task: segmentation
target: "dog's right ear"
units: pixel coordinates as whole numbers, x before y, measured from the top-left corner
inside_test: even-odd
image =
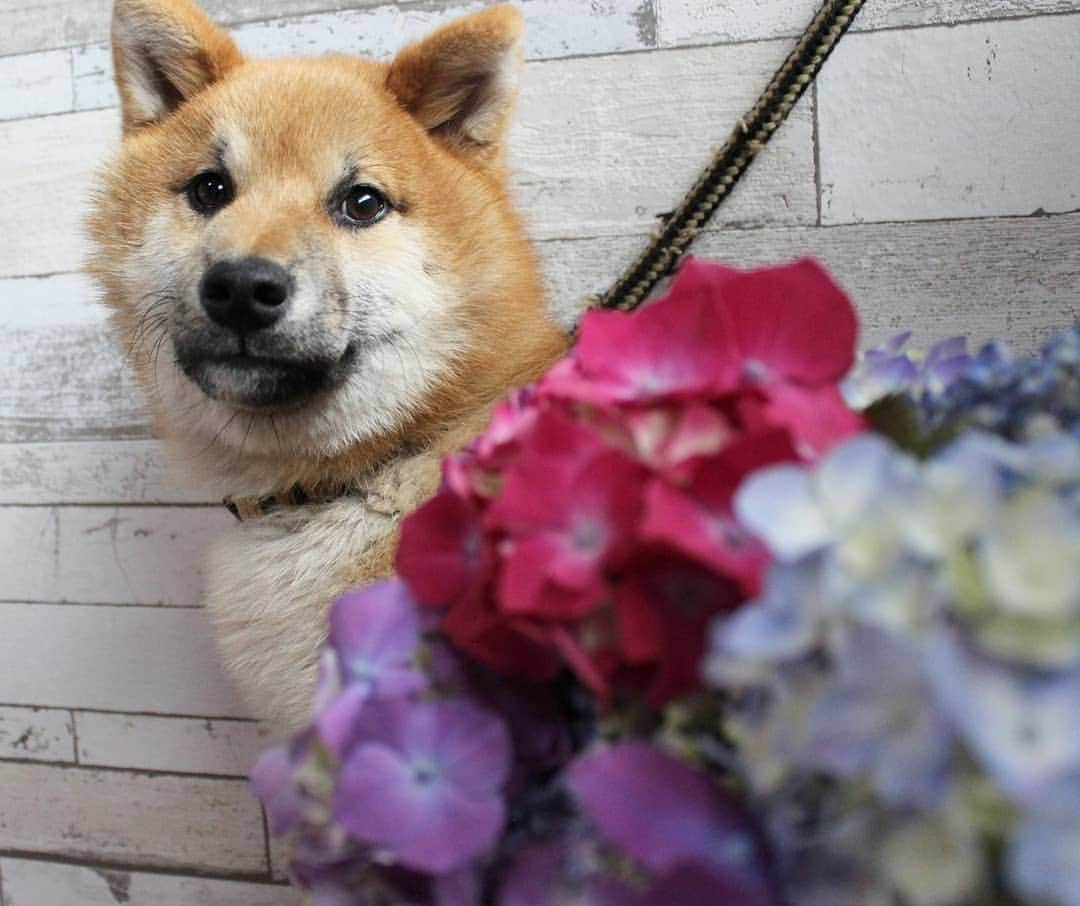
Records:
[[[202,11],[188,0],[115,0],[112,24],[112,44],[117,86],[120,93],[124,130],[129,131],[159,121],[175,110],[180,104],[223,76],[242,61],[242,55],[230,37],[210,21]]]

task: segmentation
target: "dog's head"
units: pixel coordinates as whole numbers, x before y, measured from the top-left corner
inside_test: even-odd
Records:
[[[96,248],[91,264],[150,402],[158,432],[207,450],[210,458],[276,462],[332,458],[490,400],[513,382],[531,377],[560,347],[559,333],[545,313],[534,259],[509,203],[503,145],[521,66],[522,26],[518,12],[501,5],[451,23],[384,64],[347,57],[262,62],[245,60],[231,39],[187,0],[116,0],[113,27],[114,57],[124,125],[122,150],[103,176],[90,225]]]

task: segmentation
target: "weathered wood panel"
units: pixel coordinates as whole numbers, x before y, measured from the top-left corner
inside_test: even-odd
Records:
[[[641,56],[628,54],[527,64],[517,121],[510,139],[516,190],[534,233],[540,238],[625,233],[653,227],[656,216],[672,206],[709,158],[709,145],[724,135],[784,55],[785,42],[769,42],[732,48],[679,50]],[[94,171],[116,144],[119,129],[116,111],[109,109],[0,124],[0,154],[13,161],[13,174],[0,185],[0,221],[0,234],[11,234],[12,242],[0,248],[0,277],[64,272],[77,270],[88,251],[78,216],[86,203],[65,207],[63,223],[56,223],[56,199],[87,196]],[[758,225],[812,223],[817,215],[810,107],[802,102],[718,217],[718,224]]]
[[[244,53],[259,58],[320,55],[330,53],[356,54],[379,59],[388,58],[402,46],[424,35],[448,19],[483,8],[487,0],[466,3],[390,5],[254,23],[231,30]],[[602,54],[650,48],[656,46],[655,21],[650,0],[608,0],[598,3],[583,3],[579,0],[524,0],[519,5],[526,18],[526,55],[528,59],[550,59],[574,55]],[[107,43],[95,43],[71,49],[72,106],[61,109],[88,110],[116,105],[111,55]],[[43,106],[50,96],[42,90]]]
[[[1050,334],[1073,323],[1080,315],[1080,215],[937,223],[885,224],[797,230],[713,231],[702,236],[692,252],[746,268],[812,254],[821,260],[848,291],[859,309],[863,327],[862,344],[874,344],[901,330],[912,330],[917,343],[925,344],[950,335],[967,334],[978,340],[1004,337],[1021,350],[1032,350]],[[631,259],[645,239],[645,237],[548,243],[541,245],[555,299],[560,299],[563,321],[573,320],[582,294],[606,288],[615,269]]]
[[[0,760],[10,761],[75,762],[74,728],[72,715],[69,711],[34,708],[0,707]]]
[[[0,59],[0,121],[74,110],[73,83],[70,52],[66,51],[45,51],[47,52]]]
[[[6,851],[47,854],[141,866],[255,874],[268,871],[260,811],[245,781],[187,777],[150,776],[124,772],[25,764],[0,764],[0,838]]]
[[[108,37],[112,0],[5,0],[0,6],[0,55],[19,54],[53,48],[104,41]],[[269,19],[315,11],[365,6],[385,0],[200,0],[200,4],[217,22],[232,23],[259,19]],[[405,4],[413,0],[398,0]]]
[[[202,610],[188,609],[0,604],[0,665],[0,699],[4,704],[216,717],[249,717],[223,674],[214,651],[205,615]]]
[[[88,204],[87,197],[92,175],[118,143],[119,117],[114,111],[71,114],[0,123],[0,158],[6,162],[4,176],[0,183],[0,234],[5,238],[0,250],[0,277],[75,272],[83,263],[86,247],[81,233]]]
[[[735,4],[729,0],[657,0],[661,45],[720,43],[800,35],[821,4],[818,0],[744,0]],[[1075,11],[1080,7],[1076,0],[899,0],[868,0],[853,25],[853,30],[859,31],[963,22]]]
[[[848,36],[829,61],[818,85],[822,218],[825,224],[1012,215],[1080,209],[1080,169],[1077,165],[1080,120],[1063,106],[1063,99],[1080,89],[1080,15],[1073,15]]]
[[[179,504],[218,503],[218,498],[209,490],[201,490],[194,478],[188,477],[181,463],[169,469],[160,444],[156,441],[0,444],[0,504]]]
[[[213,539],[233,522],[224,508],[77,507],[0,507],[0,600],[15,601],[194,607],[200,604],[203,554]]]
[[[6,330],[34,327],[62,325],[97,324],[106,320],[106,309],[98,303],[96,288],[88,276],[80,273],[64,273],[47,276],[5,279],[0,279],[0,327]]]
[[[14,859],[0,859],[0,874],[3,880],[4,906],[165,906],[300,906],[300,893],[285,886],[241,882],[188,878]]]
[[[84,766],[125,768],[180,773],[207,774],[246,777],[261,751],[275,743],[268,729],[254,722],[154,717],[79,711],[75,715],[78,743],[79,763]],[[0,735],[0,751],[4,739]]]

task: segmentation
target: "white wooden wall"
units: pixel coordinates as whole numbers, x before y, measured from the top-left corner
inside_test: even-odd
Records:
[[[79,268],[87,247],[79,226],[90,174],[118,140],[107,47],[109,0],[0,0],[0,644],[0,906],[272,906],[294,902],[267,844],[262,816],[241,778],[266,739],[246,715],[215,664],[199,602],[201,549],[230,519],[201,494],[169,485],[139,402]],[[1027,349],[1080,312],[1080,0],[870,0],[857,25],[697,249],[743,266],[812,252],[826,262],[852,292],[863,314],[866,343],[910,327],[921,342],[954,333],[1007,337]],[[513,143],[517,190],[543,254],[555,305],[569,319],[586,292],[602,289],[682,192],[779,63],[818,0],[521,0],[529,23],[529,59]],[[447,16],[476,8],[480,2],[349,0],[206,0],[210,12],[232,25],[243,49],[258,56],[352,50],[382,56]]]

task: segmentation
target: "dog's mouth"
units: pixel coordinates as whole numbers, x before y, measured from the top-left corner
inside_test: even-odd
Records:
[[[208,397],[242,409],[267,410],[290,408],[306,403],[313,397],[333,389],[345,380],[356,356],[356,344],[350,344],[338,359],[295,359],[258,355],[245,352],[230,354],[179,354],[177,360],[182,370]]]

